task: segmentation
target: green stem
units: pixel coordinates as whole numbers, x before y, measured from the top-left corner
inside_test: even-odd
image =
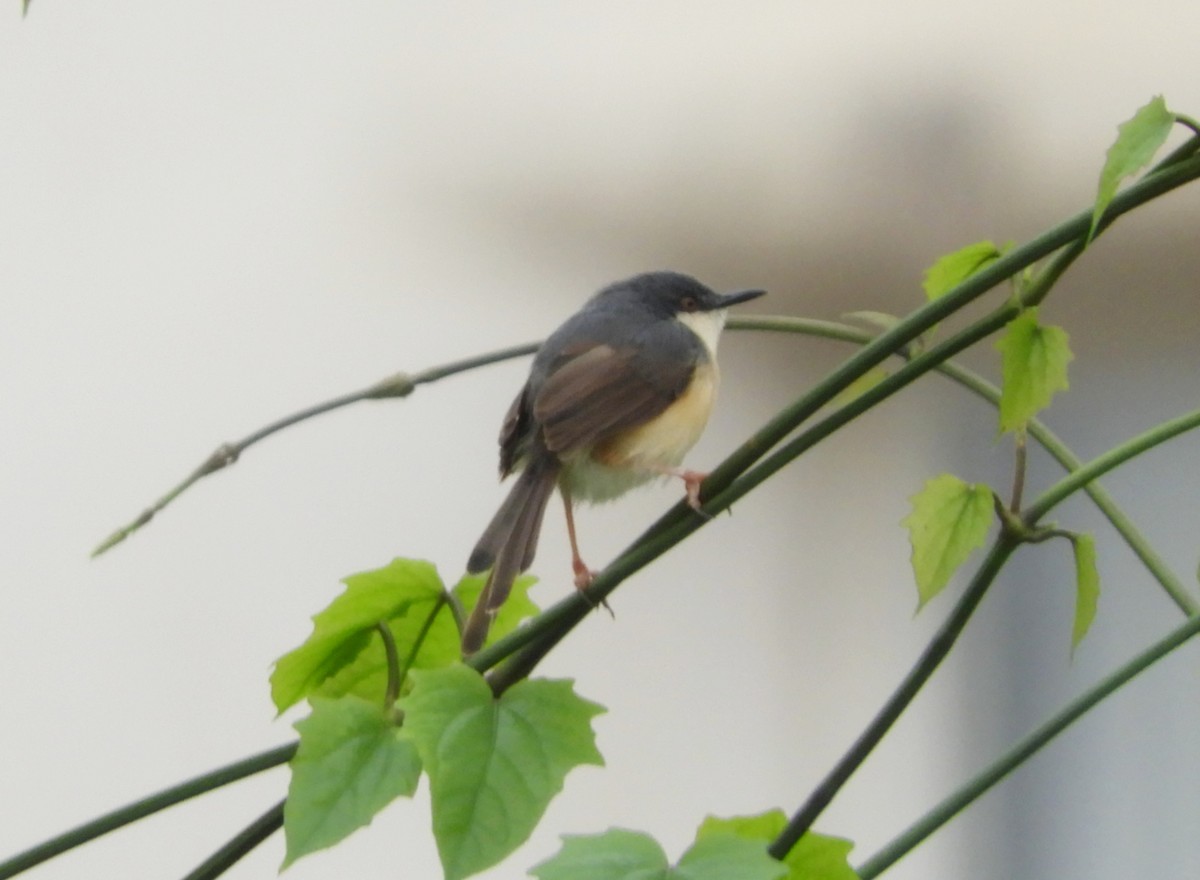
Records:
[[[385,708],[389,711],[393,708],[400,692],[401,680],[397,647],[390,627],[386,621],[379,621],[375,626],[382,640],[385,653],[387,676],[384,702]]]
[[[1196,135],[1200,135],[1200,122],[1184,114],[1176,113],[1175,116],[1176,121],[1189,129]]]
[[[285,800],[281,800],[256,819],[216,851],[200,865],[187,875],[183,880],[211,880],[223,874],[238,861],[269,837],[283,825]]]
[[[431,629],[433,623],[443,606],[452,600],[452,594],[447,590],[443,589],[413,642],[403,662],[399,667],[398,684],[403,682]]]
[[[1156,173],[1168,167],[1183,161],[1200,151],[1200,136],[1192,138],[1191,138],[1179,146],[1155,166],[1150,173]],[[1200,135],[1200,131],[1196,133]]]
[[[294,742],[209,772],[140,800],[81,825],[0,863],[0,880],[6,880],[40,863],[100,836],[171,806],[246,777],[288,762],[295,753],[298,744]]]
[[[871,880],[905,855],[942,825],[1006,776],[1092,708],[1139,674],[1196,635],[1200,634],[1200,615],[1196,615],[1072,701],[1032,733],[1019,742],[982,772],[936,806],[866,861],[856,871],[861,880]]]
[[[1034,524],[1052,508],[1073,493],[1124,462],[1182,433],[1200,426],[1200,409],[1157,425],[1152,428],[1099,456],[1070,474],[1048,489],[1024,511],[1023,516],[1030,525]]]
[[[999,571],[1019,544],[1002,535],[993,546],[956,605],[908,673],[861,734],[792,817],[783,831],[769,847],[768,851],[775,859],[783,859],[880,741],[948,654]]]
[[[1014,456],[1015,454],[1013,485],[1010,499],[1009,510],[1015,513],[1019,513],[1021,506],[1026,477],[1027,455],[1026,429],[1021,429],[1014,437],[1015,443]]]

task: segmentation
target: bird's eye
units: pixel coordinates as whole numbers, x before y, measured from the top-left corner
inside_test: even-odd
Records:
[[[694,297],[690,296],[684,296],[680,302],[680,310],[684,312],[695,312],[699,306],[698,300]]]

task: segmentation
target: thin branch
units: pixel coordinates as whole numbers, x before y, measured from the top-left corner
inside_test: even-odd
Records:
[[[382,640],[385,652],[387,677],[384,706],[390,711],[394,706],[400,692],[401,678],[397,648],[393,634],[390,627],[386,621],[381,621],[376,624],[376,628]]]
[[[791,818],[784,830],[767,850],[774,858],[782,860],[805,833],[837,793],[880,741],[948,654],[1003,565],[1018,546],[1016,541],[1002,535],[993,546],[956,605],[908,673],[860,735]]]
[[[1051,509],[1067,497],[1114,468],[1134,457],[1182,433],[1200,427],[1200,409],[1159,424],[1101,455],[1065,477],[1047,490],[1024,511],[1023,517],[1031,525],[1035,523]]]
[[[220,445],[200,466],[127,525],[116,530],[92,551],[92,558],[101,555],[146,525],[162,510],[199,480],[235,463],[248,448],[277,432],[301,422],[360,401],[388,399],[408,396],[420,385],[483,366],[531,354],[537,350],[538,342],[506,348],[429,368],[414,374],[396,373],[362,390],[342,395],[299,411],[260,428],[239,441]]]
[[[1196,615],[1073,700],[979,774],[937,805],[867,860],[856,871],[861,880],[872,880],[1038,751],[1097,704],[1175,649],[1200,633],[1200,615]]]
[[[1019,513],[1025,484],[1027,464],[1027,452],[1026,429],[1022,429],[1017,432],[1015,436],[1013,485],[1010,497],[1009,510],[1014,513]]]
[[[398,680],[402,683],[412,666],[436,618],[443,606],[449,604],[453,615],[457,603],[453,595],[449,590],[443,589],[433,607],[414,640],[403,662],[399,668]]]
[[[285,800],[280,800],[216,851],[200,865],[185,876],[184,880],[211,880],[223,874],[239,860],[268,838],[283,825]]]
[[[92,820],[14,856],[0,863],[0,880],[6,880],[38,864],[102,835],[181,802],[249,776],[288,762],[295,753],[298,744],[293,742],[214,770],[154,794]]]
[[[1200,135],[1200,122],[1187,115],[1179,113],[1174,114],[1176,122],[1191,130],[1196,135]]]

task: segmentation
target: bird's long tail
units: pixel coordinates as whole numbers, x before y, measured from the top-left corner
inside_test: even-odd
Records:
[[[535,456],[519,474],[511,491],[480,538],[469,559],[467,572],[476,573],[491,567],[491,573],[475,607],[464,628],[462,646],[464,654],[472,654],[484,644],[492,619],[509,594],[516,577],[530,566],[533,560],[547,503],[555,488],[561,465],[554,459]]]

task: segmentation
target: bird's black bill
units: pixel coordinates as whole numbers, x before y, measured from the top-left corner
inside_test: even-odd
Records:
[[[725,308],[760,297],[766,293],[766,290],[756,289],[750,289],[722,295],[719,308]]]

